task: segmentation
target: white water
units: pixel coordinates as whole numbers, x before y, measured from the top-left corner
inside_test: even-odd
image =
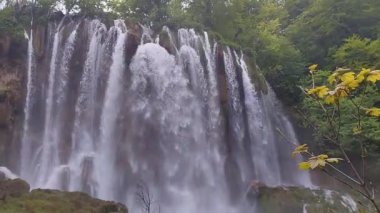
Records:
[[[208,111],[207,111],[209,119],[208,122],[208,134],[209,140],[218,141],[224,136],[220,135],[222,118],[220,104],[217,79],[215,59],[216,55],[215,54],[215,50],[211,50],[211,46],[207,32],[204,33],[204,38],[201,40],[203,49],[206,59],[206,67],[208,83],[208,92],[209,97],[207,101]]]
[[[38,166],[35,172],[38,176],[38,178],[36,182],[38,186],[42,186],[46,188],[56,188],[59,186],[50,185],[51,181],[50,178],[55,176],[49,175],[53,172],[54,168],[60,164],[59,155],[60,126],[61,112],[59,107],[65,97],[67,88],[68,79],[69,63],[71,59],[74,47],[78,26],[77,24],[69,36],[64,46],[62,57],[62,61],[60,64],[58,58],[59,44],[62,32],[59,27],[55,35],[51,62],[50,66],[49,83],[48,94],[46,103],[45,124],[41,150],[41,156],[38,160]],[[53,110],[56,105],[57,110]]]
[[[28,54],[27,77],[27,91],[25,104],[24,109],[24,120],[22,138],[21,145],[22,143],[21,156],[22,160],[21,161],[20,171],[22,171],[21,176],[27,176],[32,172],[29,168],[27,163],[32,157],[31,151],[32,149],[32,135],[30,134],[31,116],[33,105],[35,102],[34,98],[35,88],[35,62],[34,58],[33,37],[33,29],[31,29],[28,44]]]
[[[69,160],[69,168],[71,169],[69,183],[69,190],[72,191],[76,190],[81,191],[86,191],[91,194],[95,194],[96,187],[92,178],[92,171],[93,161],[96,149],[95,138],[96,127],[95,123],[96,119],[96,107],[98,92],[98,84],[100,68],[100,64],[104,50],[101,41],[107,31],[105,25],[96,20],[90,22],[89,32],[90,38],[89,48],[86,59],[82,76],[79,87],[79,93],[75,108],[75,113],[74,128],[72,134],[72,154]]]
[[[5,176],[5,178],[10,179],[16,179],[19,177],[11,171],[6,167],[0,167],[0,173],[3,173]]]
[[[257,180],[268,185],[280,185],[281,181],[281,176],[278,159],[277,158],[277,152],[273,148],[275,139],[272,135],[277,133],[272,128],[270,122],[264,123],[263,113],[262,109],[264,110],[259,101],[257,93],[250,79],[248,72],[248,68],[243,58],[239,58],[241,59],[237,59],[242,69],[242,75],[245,98],[245,105],[248,117],[248,126],[250,135],[250,139],[254,145],[250,148],[252,148],[252,156],[254,164],[255,172],[257,175]],[[269,130],[265,131],[264,129],[266,126]],[[275,169],[272,171],[268,170],[268,168]],[[234,55],[238,58],[237,54]]]
[[[162,212],[192,213],[197,212],[248,212],[253,209],[245,201],[245,194],[252,180],[257,180],[270,186],[285,185],[309,185],[309,178],[306,172],[302,174],[295,169],[296,162],[289,157],[290,148],[276,133],[276,128],[282,129],[290,139],[297,140],[294,131],[270,87],[267,93],[255,89],[255,85],[249,75],[249,68],[243,58],[228,48],[223,49],[210,41],[207,34],[199,35],[194,30],[180,29],[176,40],[168,28],[162,29],[169,34],[169,41],[174,50],[173,55],[147,37],[143,38],[129,65],[126,60],[131,50],[126,48],[128,31],[123,21],[116,21],[108,31],[98,20],[80,22],[69,22],[59,26],[52,40],[48,82],[34,82],[48,85],[40,98],[29,86],[31,99],[45,100],[45,115],[38,119],[45,120],[38,148],[30,147],[31,157],[22,153],[21,168],[21,177],[26,178],[34,188],[40,187],[84,191],[94,196],[126,203],[132,212],[139,212],[142,207],[136,197],[137,186],[142,184],[148,189],[154,200],[154,213],[159,207]],[[80,71],[70,64],[84,64]],[[151,33],[145,29],[145,37]],[[77,56],[84,53],[83,59]],[[22,149],[29,148],[25,143]]]
[[[116,160],[114,155],[116,147],[112,144],[115,142],[114,132],[117,124],[117,119],[121,110],[121,106],[120,99],[123,87],[123,80],[125,68],[124,51],[127,33],[126,25],[120,21],[115,21],[115,26],[117,30],[117,39],[114,52],[112,58],[112,65],[110,69],[109,79],[108,79],[103,109],[101,117],[100,130],[100,147],[96,154],[95,163],[95,173],[97,182],[101,183],[98,189],[98,197],[105,199],[115,199],[113,192],[116,191],[117,185],[115,185],[116,179],[118,174],[116,169],[114,166]]]

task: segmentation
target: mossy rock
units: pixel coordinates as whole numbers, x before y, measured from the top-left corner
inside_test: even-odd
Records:
[[[104,201],[97,199],[92,198],[88,195],[84,193],[76,192],[63,192],[55,190],[44,190],[38,189],[30,192],[19,197],[11,197],[4,200],[0,201],[0,212],[5,213],[17,213],[21,212],[40,213],[66,213],[70,212],[81,213],[128,213],[127,208],[121,204],[108,201]]]
[[[251,202],[257,202],[258,213],[301,213],[305,212],[312,213],[350,213],[357,212],[362,209],[366,212],[372,212],[370,204],[366,201],[359,197],[341,193],[335,191],[324,189],[312,189],[293,187],[284,188],[284,187],[271,188],[267,187],[260,187],[258,191],[250,193],[251,197],[257,197]]]
[[[1,173],[3,176],[4,174],[4,180],[0,181],[0,199],[6,200],[8,197],[19,197],[30,192],[30,187],[28,183],[20,179],[18,179],[10,180],[5,178],[5,174]]]

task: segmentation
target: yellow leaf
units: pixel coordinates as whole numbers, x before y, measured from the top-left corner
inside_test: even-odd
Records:
[[[362,83],[363,82],[365,78],[364,75],[361,75],[359,74],[356,79],[356,80],[358,83]]]
[[[302,162],[298,164],[299,169],[304,170],[309,170],[311,168],[309,163],[307,162]]]
[[[316,71],[316,70],[318,66],[317,64],[314,64],[310,66],[309,67],[310,72],[312,72]]]
[[[318,166],[323,167],[325,167],[326,163],[326,160],[324,159],[319,159],[317,160]]]
[[[364,81],[366,77],[371,71],[372,70],[368,69],[363,68],[357,76],[356,79],[359,83],[359,84],[363,82]]]
[[[375,71],[371,71],[368,76],[367,79],[367,81],[374,83],[376,83],[376,81],[380,81],[380,70],[373,70]]]
[[[371,108],[367,110],[366,113],[370,115],[370,116],[379,117],[380,117],[380,108]]]
[[[318,155],[317,158],[323,160],[324,160],[328,159],[328,155],[324,154],[320,154],[322,155]]]
[[[344,73],[340,78],[342,82],[347,83],[348,83],[354,80],[355,78],[355,73],[353,72],[346,72],[348,73]]]
[[[329,158],[325,160],[330,163],[340,163],[338,162],[344,160],[341,158]]]
[[[338,75],[338,73],[334,73],[328,77],[328,81],[330,84],[334,84],[332,83],[336,82],[336,78]]]
[[[304,153],[309,151],[308,150],[307,144],[302,144],[304,145],[301,145],[295,148],[295,149],[292,153],[292,157],[294,157],[298,154]]]
[[[319,165],[318,159],[312,159],[314,160],[310,160],[308,161],[310,165],[310,168],[313,169],[317,168]]]
[[[326,86],[321,86],[311,89],[308,90],[308,94],[312,95],[312,94],[316,95],[320,98],[323,98],[326,94],[327,96],[327,94],[329,90]]]
[[[333,94],[334,94],[338,97],[340,98],[347,97],[349,92],[349,90],[346,85],[342,84],[339,84],[335,89],[333,92]]]
[[[327,95],[325,98],[325,103],[328,104],[334,104],[336,100],[336,97],[333,95]]]
[[[309,165],[310,163],[310,168],[313,169],[320,167],[325,167],[326,165],[326,160],[328,159],[328,155],[322,154],[317,156],[311,157],[308,161]]]
[[[353,80],[347,84],[347,87],[354,90],[355,89],[360,86],[360,84],[361,82],[357,80]]]
[[[371,71],[370,69],[362,68],[361,72],[357,75],[367,76]]]

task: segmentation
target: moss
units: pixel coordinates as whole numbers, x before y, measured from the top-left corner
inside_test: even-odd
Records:
[[[22,195],[21,197],[12,197],[0,202],[0,212],[5,213],[27,212],[50,213],[64,213],[68,212],[85,213],[93,212],[106,213],[114,212],[117,213],[127,212],[126,208],[123,205],[112,202],[104,201],[97,199],[92,198],[88,195],[84,193],[76,192],[64,192],[53,190],[39,190],[34,190],[30,193]]]

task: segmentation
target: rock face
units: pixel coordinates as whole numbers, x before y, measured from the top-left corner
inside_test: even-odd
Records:
[[[19,58],[9,58],[0,56],[0,166],[8,158],[9,150],[13,145],[13,143],[16,134],[15,130],[20,130],[16,126],[22,123],[18,121],[22,118],[23,98],[23,91],[22,83],[24,78],[23,73],[25,69],[25,64],[23,60]]]
[[[251,190],[248,196],[252,198],[257,198],[257,212],[264,213],[301,213],[305,212],[310,213],[318,213],[322,212],[331,213],[339,213],[343,212],[348,213],[358,212],[360,208],[368,212],[373,212],[369,209],[365,209],[365,206],[371,207],[365,204],[369,203],[356,197],[354,198],[347,194],[337,193],[339,192],[323,189],[314,190],[303,188],[292,187],[286,188],[281,187],[275,188],[270,188],[262,186],[255,190]],[[364,206],[358,204],[359,202],[365,205]]]
[[[64,213],[68,212],[85,213],[128,213],[127,208],[122,204],[91,198],[88,194],[77,192],[64,192],[53,190],[43,190],[39,189],[29,192],[30,188],[28,183],[20,179],[16,179],[12,180],[6,180],[0,181],[0,212],[5,213],[25,212],[46,213]]]
[[[10,36],[6,36],[8,35],[4,36],[0,36],[0,57],[6,56],[8,54],[11,44],[11,40]]]

